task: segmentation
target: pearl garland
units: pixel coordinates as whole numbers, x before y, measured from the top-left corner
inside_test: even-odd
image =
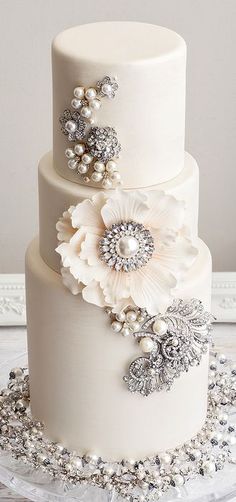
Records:
[[[212,477],[216,471],[222,470],[227,463],[236,464],[233,447],[236,442],[236,428],[230,417],[234,416],[236,409],[236,376],[233,367],[234,363],[221,355],[214,354],[210,363],[210,367],[214,367],[215,374],[211,382],[209,389],[207,418],[204,425],[197,435],[181,446],[171,451],[162,452],[143,459],[124,459],[119,462],[115,461],[103,460],[96,451],[89,451],[82,456],[68,450],[61,444],[49,441],[44,432],[43,424],[33,419],[30,413],[29,379],[26,371],[21,368],[14,368],[10,371],[8,386],[0,391],[0,448],[23,464],[27,463],[32,469],[41,469],[55,479],[65,483],[68,491],[80,483],[97,486],[109,491],[114,491],[129,502],[151,502],[160,498],[172,487],[182,488],[188,481],[197,477]],[[140,310],[132,308],[118,316],[120,323],[133,322],[144,314]]]

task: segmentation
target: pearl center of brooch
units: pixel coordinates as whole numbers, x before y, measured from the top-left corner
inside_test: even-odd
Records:
[[[138,239],[132,236],[123,236],[125,237],[121,237],[117,244],[116,250],[118,255],[123,258],[129,258],[135,255],[137,252],[139,248],[139,244]]]
[[[150,231],[141,224],[133,221],[114,224],[106,230],[103,236],[100,240],[99,245],[100,259],[106,263],[110,267],[117,271],[129,272],[134,271],[147,264],[152,256],[154,249],[154,241]]]

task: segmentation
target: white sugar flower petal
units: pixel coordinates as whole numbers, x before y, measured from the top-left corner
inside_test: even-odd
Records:
[[[82,292],[83,299],[88,302],[96,305],[100,307],[105,307],[106,305],[105,300],[102,289],[97,281],[94,280],[90,282],[90,284],[85,287]]]
[[[62,272],[63,278],[73,292],[81,288],[84,300],[100,306],[110,305],[114,312],[118,312],[128,305],[132,305],[147,309],[149,313],[154,315],[159,312],[164,311],[171,301],[171,293],[193,262],[197,254],[197,250],[193,247],[191,241],[186,237],[188,229],[184,225],[184,203],[176,200],[174,197],[159,191],[141,192],[127,192],[116,190],[108,195],[100,192],[90,200],[86,200],[64,214],[57,225],[60,243],[56,251],[60,254],[62,263],[66,270]],[[128,225],[124,224],[131,221],[135,223]],[[103,246],[100,250],[100,239]],[[114,223],[115,227],[110,229]],[[135,243],[136,247],[131,247]]]
[[[84,285],[74,278],[69,269],[70,268],[62,267],[61,269],[62,281],[64,285],[68,288],[73,295],[76,295],[82,292]]]
[[[81,260],[79,255],[81,250],[81,244],[84,238],[84,233],[78,230],[71,239],[69,243],[62,243],[56,248],[56,252],[60,254],[63,267],[68,267],[70,271],[74,278],[83,283],[88,284],[94,278],[94,274],[93,270],[85,261]]]
[[[104,228],[104,224],[101,215],[101,210],[104,205],[106,201],[107,196],[102,192],[100,192],[94,196],[93,196],[92,200],[88,199],[84,200],[82,203],[78,204],[73,212],[72,217],[72,225],[77,228],[80,228],[81,226],[88,227],[93,227],[94,231],[99,233],[99,229],[100,230]]]
[[[130,274],[123,272],[117,272],[116,270],[110,269],[108,275],[102,280],[100,282],[105,298],[107,304],[112,306],[116,304],[121,299],[130,297]]]
[[[146,195],[141,192],[127,192],[116,189],[113,196],[109,198],[104,206],[101,210],[102,217],[105,225],[108,229],[112,224],[122,222],[133,221],[141,223],[149,211],[146,202]]]
[[[72,218],[72,214],[75,208],[74,206],[70,206],[70,208],[66,211],[63,214],[60,218],[56,225],[56,228],[58,232],[57,234],[57,238],[59,242],[69,242],[71,238],[74,234],[76,230],[73,228],[71,218]]]
[[[184,221],[185,211],[185,205],[183,201],[179,201],[172,196],[166,194],[162,191],[153,191],[147,192],[147,201],[149,208],[149,212],[144,215],[143,223],[149,227],[157,228],[159,229],[163,227],[167,229],[179,230],[182,226]]]
[[[170,271],[174,273],[175,277],[186,272],[193,263],[198,253],[198,249],[192,246],[191,242],[189,239],[179,236],[174,243],[167,245],[160,244],[157,248],[154,253],[154,258],[164,267]]]
[[[101,238],[101,237],[95,234],[89,233],[87,233],[81,245],[81,247],[80,258],[86,261],[89,265],[94,266],[101,266],[101,261],[99,253],[99,242]]]
[[[140,268],[136,273],[132,274],[130,289],[132,298],[135,304],[142,308],[146,308],[149,314],[153,315],[165,311],[171,300],[171,289],[176,286],[176,279],[169,271],[164,268],[156,261],[152,259],[144,268]]]

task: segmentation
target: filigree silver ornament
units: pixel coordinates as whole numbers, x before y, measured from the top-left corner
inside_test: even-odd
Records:
[[[98,81],[96,86],[100,97],[107,97],[111,99],[114,99],[117,91],[118,89],[118,83],[116,79],[108,76],[106,76],[100,81]]]
[[[203,354],[207,353],[211,337],[213,316],[209,313],[205,311],[201,301],[196,299],[187,300],[175,299],[164,315],[150,316],[147,315],[145,320],[140,329],[136,330],[133,335],[139,344],[142,351],[145,355],[138,358],[130,364],[128,375],[124,376],[124,380],[127,384],[128,388],[131,392],[137,392],[145,396],[155,391],[170,390],[175,380],[181,373],[186,372],[194,365],[199,365]]]
[[[121,150],[121,146],[118,140],[116,132],[114,128],[110,127],[92,127],[88,135],[87,140],[87,146],[88,150],[93,157],[103,162],[107,162],[112,159],[118,158]]]

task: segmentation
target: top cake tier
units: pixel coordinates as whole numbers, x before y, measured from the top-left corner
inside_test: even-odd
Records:
[[[115,78],[119,86],[114,99],[99,98],[102,106],[95,113],[95,127],[110,127],[115,129],[121,148],[117,162],[123,188],[139,188],[158,184],[174,178],[182,170],[184,162],[185,94],[186,47],[184,40],[177,33],[162,27],[148,24],[128,22],[105,22],[79,26],[66,30],[54,38],[52,49],[53,81],[53,95],[54,167],[60,176],[77,183],[86,183],[95,186],[101,186],[101,184],[94,183],[89,175],[78,174],[78,162],[75,169],[68,168],[68,159],[65,155],[65,150],[74,148],[81,140],[77,138],[75,142],[69,141],[67,131],[62,132],[59,120],[65,110],[75,111],[71,105],[74,89],[78,87],[92,88],[106,76]],[[76,113],[81,114],[81,107]],[[91,123],[87,127],[91,130]]]

